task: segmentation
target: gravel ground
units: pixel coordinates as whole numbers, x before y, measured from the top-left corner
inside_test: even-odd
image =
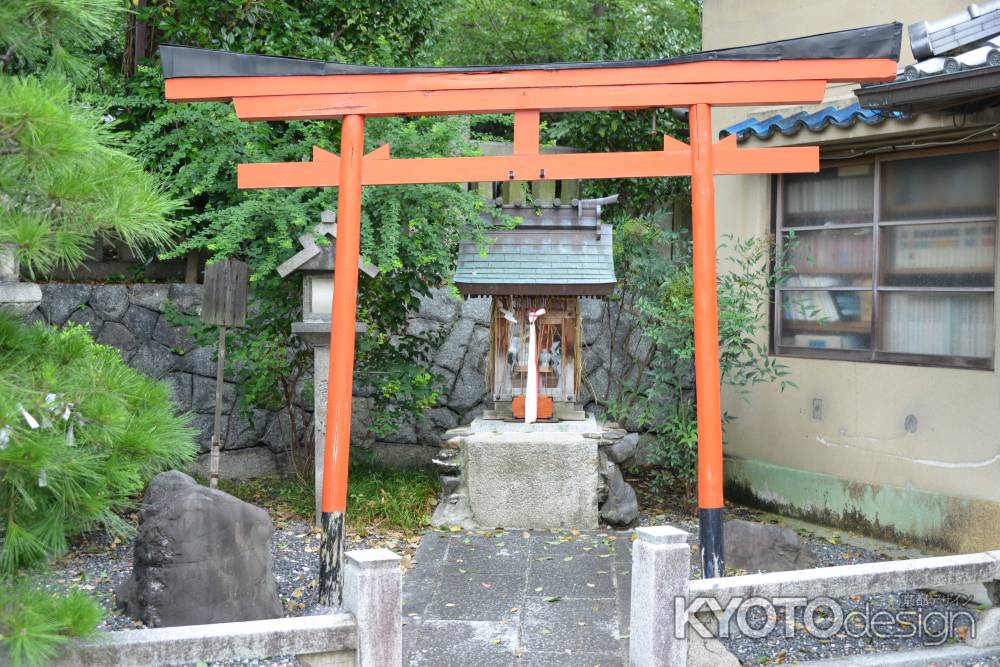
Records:
[[[764,638],[735,636],[721,641],[745,666],[787,664],[869,653],[902,651],[960,642],[968,635],[971,617],[978,621],[980,607],[965,596],[928,591],[900,591],[875,595],[857,595],[837,600],[846,618],[852,611],[871,617],[883,610],[892,615],[898,611],[916,612],[926,619],[926,640],[919,632],[910,637],[912,628],[892,622],[887,626],[879,625],[882,637],[862,636],[861,627],[851,622],[857,619],[857,614],[843,625],[843,630],[826,638],[815,637],[805,631],[801,607],[796,612],[792,624],[795,630],[791,638],[785,637],[786,618],[780,607],[770,620],[775,622],[775,629]],[[798,527],[796,531],[817,558],[817,567],[823,567],[893,560],[892,547],[880,548],[876,541],[831,530]],[[692,551],[692,578],[701,578],[701,569],[698,560],[698,521],[683,499],[654,493],[648,480],[633,477],[627,480],[636,488],[643,511],[637,521],[640,526],[669,524],[687,531]],[[726,508],[727,518],[737,518],[759,522],[772,522],[776,517],[747,507],[731,505]],[[767,622],[763,608],[755,608],[747,616],[752,628],[761,628]],[[1000,666],[1000,657],[991,657],[969,663],[968,667]],[[948,623],[952,631],[944,634],[942,616],[953,619]],[[911,551],[909,555],[896,557],[920,557]],[[916,622],[914,616],[901,620]],[[817,622],[819,629],[824,630],[823,623]]]
[[[79,539],[69,553],[54,564],[46,580],[51,589],[82,589],[96,597],[108,612],[100,628],[107,631],[139,628],[144,626],[115,610],[115,591],[130,572],[132,541],[113,541],[100,532]],[[843,631],[823,640],[802,631],[801,608],[793,622],[797,631],[792,638],[783,637],[784,617],[780,611],[771,619],[777,622],[775,630],[763,639],[736,636],[722,641],[745,665],[793,664],[797,662],[864,653],[918,649],[926,644],[920,637],[889,636],[883,639],[853,638]],[[288,617],[306,613],[314,605],[319,535],[309,523],[285,516],[275,516],[276,529],[272,549],[279,593]],[[956,616],[957,637],[948,638],[948,643],[960,641],[968,624],[966,614],[978,619],[978,611],[974,603],[958,597],[931,592],[906,591],[879,595],[858,595],[838,601],[845,611],[869,609],[869,615],[877,611],[916,610]],[[644,480],[629,479],[637,489],[643,511],[636,525],[660,525],[667,523],[689,531],[693,557],[692,577],[701,577],[697,562],[697,520],[681,500],[652,493]],[[800,528],[799,533],[815,553],[821,567],[888,560],[893,556],[868,540],[858,540],[868,546],[858,546],[847,541],[854,537],[826,531],[811,532]],[[419,542],[419,536],[390,531],[362,536],[348,533],[347,549],[386,547],[403,556],[406,568]],[[293,658],[277,657],[268,659],[210,663],[214,667],[299,665]],[[751,509],[735,506],[727,509],[727,516],[759,521],[768,519],[766,515]],[[970,664],[1000,667],[1000,657]],[[751,625],[763,622],[763,615],[750,613]]]
[[[131,571],[132,541],[111,540],[105,533],[95,532],[79,539],[68,554],[56,562],[45,580],[52,590],[77,589],[86,591],[99,600],[107,613],[99,629],[105,631],[126,630],[146,627],[140,622],[133,620],[115,608],[117,601],[115,592]],[[279,595],[287,616],[303,615],[315,604],[318,567],[319,532],[309,523],[295,519],[280,519],[275,521],[275,533],[272,543],[274,569]],[[348,531],[346,550],[385,547],[403,556],[403,567],[409,566],[420,536],[408,536],[396,531],[369,534],[363,537]],[[266,659],[251,659],[207,664],[211,667],[257,666],[279,667],[300,665],[297,660],[286,656]],[[138,517],[132,516],[129,520],[134,524]]]

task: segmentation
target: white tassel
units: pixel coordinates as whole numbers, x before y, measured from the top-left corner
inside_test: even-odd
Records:
[[[47,473],[45,469],[40,469],[38,477],[38,483],[37,481],[39,487],[47,487]]]
[[[546,312],[544,308],[529,312],[529,343],[527,365],[527,383],[525,401],[525,423],[530,424],[535,422],[537,418],[538,388],[538,375],[536,345],[536,332],[535,321]]]
[[[73,447],[75,444],[75,438],[74,431],[73,422],[69,422],[68,427],[66,433],[66,443],[67,447]]]
[[[10,440],[10,436],[12,431],[11,427],[5,425],[0,431],[0,450],[6,449]]]
[[[32,430],[39,428],[39,424],[35,418],[22,406],[19,404],[17,407],[28,425]]]

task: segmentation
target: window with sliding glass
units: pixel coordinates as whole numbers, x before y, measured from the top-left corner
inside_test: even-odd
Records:
[[[994,356],[994,301],[997,213],[997,145],[963,147],[962,152],[929,152],[851,161],[825,161],[820,173],[777,176],[775,219],[779,257],[783,252],[791,269],[775,292],[773,348],[776,354],[992,369]]]

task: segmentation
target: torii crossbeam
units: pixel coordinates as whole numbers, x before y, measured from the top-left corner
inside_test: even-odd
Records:
[[[714,206],[714,175],[819,171],[817,147],[737,149],[735,136],[713,143],[711,115],[712,106],[820,103],[829,82],[880,82],[895,78],[902,25],[894,23],[752,46],[698,53],[666,60],[454,68],[380,68],[173,47],[161,47],[168,101],[232,101],[238,118],[249,121],[343,119],[340,156],[315,147],[312,162],[239,165],[239,188],[338,187],[338,236],[331,333],[331,353],[321,507],[323,533],[319,587],[321,604],[339,606],[344,512],[346,505],[357,295],[358,266],[362,186],[511,180],[692,177],[695,358],[698,437],[698,496],[703,573],[707,578],[724,575],[722,533],[723,475]],[[364,155],[365,117],[469,114],[514,113],[514,155],[452,158],[391,159],[388,145]],[[539,150],[540,113],[679,107],[690,109],[690,146],[665,135],[663,150],[613,153],[541,154]]]

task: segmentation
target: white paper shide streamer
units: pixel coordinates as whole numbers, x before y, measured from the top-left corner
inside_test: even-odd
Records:
[[[528,318],[529,322],[529,338],[527,380],[525,403],[525,423],[530,424],[535,422],[537,418],[538,390],[538,370],[537,365],[536,320],[546,312],[544,308],[529,312]]]

